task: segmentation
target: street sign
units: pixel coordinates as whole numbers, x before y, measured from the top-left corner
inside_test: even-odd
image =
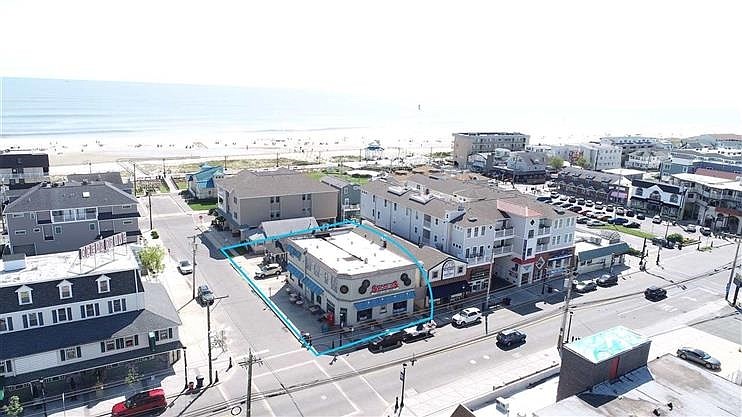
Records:
[[[404,373],[404,371],[400,371],[400,381],[403,381],[405,376]]]

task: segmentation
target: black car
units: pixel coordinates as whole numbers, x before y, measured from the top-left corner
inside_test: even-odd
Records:
[[[405,332],[397,332],[391,334],[379,337],[373,340],[369,345],[368,349],[372,352],[382,352],[391,349],[396,348],[401,346],[405,337]]]
[[[712,232],[710,228],[706,227],[702,227],[700,231],[700,233],[704,236],[710,236]]]
[[[577,199],[574,197],[570,197],[568,200],[569,203],[576,203]]]
[[[510,329],[499,332],[496,337],[498,345],[509,347],[515,344],[525,343],[526,339],[526,334],[521,332],[516,329]]]
[[[640,224],[637,222],[629,222],[624,225],[624,227],[629,228],[636,228],[636,229],[640,228]]]
[[[645,219],[645,215],[642,213],[636,213],[636,218],[639,220],[643,220]]]
[[[707,353],[702,350],[693,348],[686,347],[682,347],[677,350],[677,356],[682,359],[690,361],[695,362],[704,366],[709,369],[716,370],[721,369],[721,364],[719,360],[711,356]]]
[[[580,217],[575,221],[579,224],[587,224],[589,220],[589,218],[587,217]]]
[[[626,210],[625,216],[629,217],[633,217],[635,216],[635,212],[632,210]]]
[[[207,285],[202,285],[198,287],[196,301],[197,299],[198,304],[204,307],[208,305],[213,305],[215,299],[214,295],[211,291]]]
[[[618,277],[619,276],[615,275],[604,274],[596,280],[596,284],[602,287],[606,287],[618,284]]]
[[[667,293],[665,289],[654,286],[649,286],[644,292],[645,298],[654,301],[662,299],[666,297]]]
[[[579,206],[575,205],[568,208],[568,210],[569,210],[576,213],[580,213],[582,210],[583,209]]]

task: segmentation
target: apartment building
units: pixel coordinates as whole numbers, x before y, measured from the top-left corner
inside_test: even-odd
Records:
[[[660,173],[663,179],[675,174],[684,173],[694,173],[699,169],[705,169],[742,175],[742,149],[730,148],[719,148],[717,149],[683,149],[671,151],[669,158],[661,163]]]
[[[737,234],[742,234],[742,184],[739,179],[686,173],[673,174],[670,178],[671,184],[681,187],[685,190],[685,197],[682,214],[682,219],[695,221],[700,225],[711,228],[716,231],[722,231]]]
[[[568,265],[571,257],[575,223],[575,213],[556,212],[551,206],[537,202],[534,198],[512,190],[505,191],[493,188],[480,181],[463,181],[447,177],[415,174],[403,182],[373,181],[363,186],[361,192],[361,217],[379,227],[420,245],[428,245],[468,263],[466,275],[472,292],[486,290],[489,281],[488,274],[492,265],[492,276],[506,280],[519,286],[564,272],[559,269]]]
[[[217,194],[217,210],[226,221],[232,231],[239,234],[243,240],[264,221],[309,217],[314,217],[319,223],[336,221],[337,215],[338,190],[304,174],[286,169],[267,171],[254,171],[244,170],[235,176],[215,178]]]
[[[622,205],[628,204],[629,191],[632,183],[627,179],[619,175],[571,167],[567,167],[560,171],[555,183],[561,193],[607,203],[612,203]]]
[[[106,172],[102,172],[83,174],[67,174],[67,181],[81,184],[97,182],[107,182],[116,187],[130,194],[133,194],[133,183],[130,181],[124,182],[120,172],[116,171],[110,171]]]
[[[512,152],[505,162],[501,165],[493,166],[490,171],[494,175],[499,179],[521,184],[543,184],[546,180],[546,170],[548,163],[548,158],[546,154],[542,152],[521,151]]]
[[[122,382],[130,366],[135,366],[142,376],[169,368],[179,357],[180,344],[178,327],[181,323],[176,310],[162,285],[141,280],[137,259],[128,244],[110,247],[108,252],[81,259],[78,251],[26,257],[22,255],[6,255],[3,259],[0,279],[0,380],[6,396],[19,395],[24,402],[40,396],[43,389],[48,397],[71,391],[69,380],[74,380],[77,389],[84,389],[100,383]]]
[[[626,168],[638,169],[647,171],[652,170],[659,170],[662,162],[668,160],[670,155],[669,152],[661,150],[646,150],[646,149],[629,153],[626,160],[625,165]]]
[[[13,153],[0,153],[0,185],[8,186],[11,189],[24,188],[28,188],[36,184],[49,180],[49,159],[47,154],[43,153]]]
[[[39,184],[6,206],[4,212],[5,222],[8,232],[9,246],[12,253],[24,253],[28,256],[70,251],[96,240],[124,231],[128,242],[136,242],[141,234],[139,224],[138,199],[107,182],[97,183]]]
[[[338,191],[337,208],[338,217],[337,220],[340,221],[353,218],[358,218],[360,214],[360,185],[356,184],[334,176],[326,176],[321,178],[321,182],[334,188]]]
[[[496,149],[507,149],[513,151],[523,151],[528,143],[530,136],[516,132],[468,132],[464,133],[454,133],[454,143],[452,157],[455,165],[465,169],[469,155],[485,152],[492,152]]]
[[[559,157],[573,165],[575,165],[580,158],[584,158],[587,163],[587,168],[598,171],[617,168],[621,168],[622,149],[617,146],[606,144],[584,143],[582,144],[556,145],[552,149],[552,154]]]
[[[630,153],[640,150],[648,150],[656,148],[661,141],[657,138],[641,136],[621,136],[617,137],[604,137],[600,139],[600,143],[605,145],[616,146],[621,149],[621,164],[619,167],[624,165],[627,160]]]

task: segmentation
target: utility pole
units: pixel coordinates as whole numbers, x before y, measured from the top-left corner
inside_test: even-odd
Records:
[[[243,360],[238,363],[244,368],[247,368],[247,380],[246,399],[246,403],[245,407],[246,409],[245,416],[250,417],[251,415],[252,376],[252,367],[255,362],[259,365],[262,365],[262,359],[253,355],[250,348],[247,360]]]
[[[738,253],[739,255],[740,244],[742,240],[737,239],[737,245],[734,258],[733,257],[732,266],[730,272],[729,280],[726,286],[725,298],[729,303],[729,295],[737,263]]]
[[[182,349],[183,353],[184,365],[184,386],[187,390],[188,386],[188,377],[187,356],[187,346],[183,346]]]
[[[483,314],[485,315],[485,327],[486,335],[488,332],[488,328],[487,324],[489,312],[489,304],[490,292],[492,276],[495,251],[494,242],[492,248],[492,253],[490,261],[488,276],[487,285],[486,297],[484,305],[485,306]]]
[[[137,194],[136,171],[136,163],[133,163],[133,181],[134,183],[133,194],[135,198]]]
[[[210,312],[212,303],[206,303],[207,315],[207,331],[208,353],[208,365],[209,381],[209,385],[213,385],[213,372],[212,349],[211,327]],[[214,302],[221,299],[228,298],[228,294],[227,296],[215,297]]]
[[[401,397],[400,406],[399,411],[400,409],[400,415],[404,405],[405,381],[406,379],[406,371],[407,363],[402,363],[403,367],[401,372],[400,373],[400,379],[402,383],[401,390]]]
[[[192,238],[192,290],[192,299],[195,299],[196,295],[196,288],[195,284],[196,278],[196,254],[197,248],[196,239],[196,235],[193,235]]]
[[[660,258],[661,246],[658,246],[658,250],[656,260],[656,265],[659,265],[660,263]]]
[[[667,222],[666,226],[666,230],[664,238],[667,239],[668,234],[669,230],[670,222],[668,218],[666,221]]]
[[[559,335],[557,343],[558,351],[561,357],[563,342],[564,344],[565,329],[567,322],[567,317],[569,310],[569,304],[571,299],[572,291],[572,280],[579,275],[575,270],[571,275],[567,273],[567,277],[565,279],[564,284],[567,288],[564,304],[564,308],[561,325],[559,332]],[[575,265],[579,265],[579,259],[576,260]]]
[[[152,210],[151,199],[151,191],[147,191],[148,202],[149,214],[150,232],[153,228]]]
[[[227,169],[227,155],[225,155],[224,158],[224,171],[228,170]]]

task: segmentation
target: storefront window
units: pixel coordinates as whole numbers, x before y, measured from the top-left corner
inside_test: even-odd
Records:
[[[357,321],[361,321],[370,320],[372,317],[372,309],[367,309],[363,310],[357,311]]]
[[[393,304],[393,314],[407,313],[407,301],[400,301],[402,302],[397,302]]]

